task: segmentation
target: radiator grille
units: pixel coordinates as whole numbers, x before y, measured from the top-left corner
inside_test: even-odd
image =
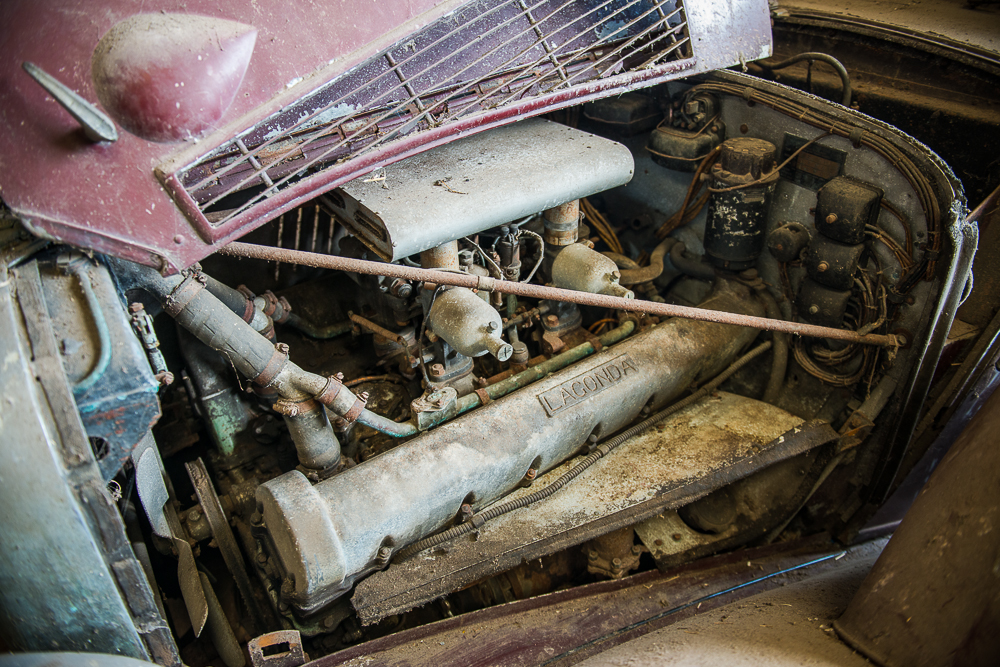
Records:
[[[413,133],[439,127],[511,104],[568,90],[598,80],[606,80],[613,89],[615,77],[692,57],[683,6],[676,0],[474,0],[364,62],[177,173],[178,181],[213,227],[221,226],[307,176]]]

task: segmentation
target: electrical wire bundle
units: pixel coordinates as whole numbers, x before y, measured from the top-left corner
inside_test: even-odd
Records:
[[[695,172],[680,208],[657,229],[655,234],[658,239],[662,240],[675,230],[689,223],[695,219],[707,203],[711,193],[706,188],[704,193],[698,196],[703,184],[702,175],[706,173],[715,162],[722,147],[718,145],[704,157]]]
[[[580,199],[580,205],[585,217],[591,224],[598,235],[608,247],[611,252],[620,254],[624,254],[623,246],[618,238],[616,233],[605,217],[591,204],[587,198]]]
[[[863,379],[870,388],[874,383],[879,353],[868,346],[863,346],[852,343],[839,348],[830,348],[823,342],[797,338],[793,350],[795,359],[806,372],[829,384],[836,386],[852,386]],[[845,326],[861,333],[869,333],[884,325],[888,316],[886,291],[879,279],[868,271],[862,270],[855,279],[855,285],[845,318]]]
[[[900,294],[905,294],[921,279],[931,279],[934,273],[937,256],[941,249],[941,211],[931,183],[910,158],[883,137],[839,121],[831,115],[784,99],[777,95],[756,90],[748,86],[726,82],[706,82],[691,88],[687,94],[694,94],[699,91],[715,92],[744,98],[749,102],[758,103],[810,125],[824,130],[828,133],[850,139],[855,146],[865,146],[883,157],[898,170],[915,191],[925,215],[929,242],[923,257],[919,263],[913,263],[894,290]],[[889,205],[888,210],[901,219],[905,227],[907,223],[900,214]]]

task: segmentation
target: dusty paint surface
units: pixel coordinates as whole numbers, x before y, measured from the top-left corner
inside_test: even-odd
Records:
[[[804,634],[810,642],[830,645],[833,656],[850,656],[851,651],[826,632],[885,542],[875,542],[852,549],[844,559],[827,561],[794,572],[778,573],[829,553],[830,543],[818,541],[752,549],[707,559],[664,573],[649,571],[619,580],[596,583],[493,607],[377,639],[317,660],[315,667],[415,665],[463,666],[571,665],[596,655],[586,665],[671,664],[671,645],[692,644],[700,638],[689,629],[697,623],[706,636],[701,659],[678,664],[865,664],[861,661],[838,663],[810,662],[807,653],[796,651]],[[785,588],[818,582],[805,592],[757,602],[753,595],[783,595]],[[704,597],[770,574],[774,577],[708,600]],[[780,658],[783,651],[806,660],[778,663],[759,658],[759,654]],[[738,662],[744,644],[756,650],[751,662]],[[710,642],[732,662],[711,660]],[[785,636],[794,640],[788,644],[782,641]],[[694,602],[687,609],[676,608]]]
[[[616,449],[551,497],[487,523],[478,532],[420,553],[359,583],[352,602],[365,623],[408,609],[488,575],[514,567],[522,561],[578,544],[593,536],[652,515],[670,504],[684,504],[751,471],[755,457],[773,455],[768,446],[780,451],[784,444],[778,437],[801,424],[800,419],[770,405],[721,392],[681,412]],[[578,462],[572,459],[540,477],[531,488],[516,491],[504,500],[515,499],[550,484]]]

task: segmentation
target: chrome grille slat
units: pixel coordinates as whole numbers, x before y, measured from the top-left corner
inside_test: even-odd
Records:
[[[445,125],[519,101],[538,97],[625,72],[654,67],[659,63],[691,57],[684,10],[679,0],[537,0],[474,0],[361,64],[177,173],[179,182],[215,227],[226,224],[316,168],[322,169],[417,132]],[[234,209],[212,211],[223,206],[224,197],[255,187]]]

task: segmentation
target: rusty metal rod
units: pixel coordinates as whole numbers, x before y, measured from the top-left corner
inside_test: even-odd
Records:
[[[518,282],[497,280],[489,277],[412,267],[402,264],[394,264],[235,242],[221,248],[218,252],[231,256],[281,262],[372,275],[499,292],[529,298],[571,302],[576,304],[644,313],[665,317],[678,317],[821,338],[840,340],[854,343],[887,347],[897,347],[901,344],[893,334],[860,334],[853,331],[684,306],[623,298]]]
[[[348,314],[350,321],[356,324],[363,329],[388,340],[395,341],[403,347],[404,351],[408,349],[408,344],[405,338],[400,334],[390,331],[371,321],[350,311]],[[313,253],[303,253],[306,254],[315,254]]]

